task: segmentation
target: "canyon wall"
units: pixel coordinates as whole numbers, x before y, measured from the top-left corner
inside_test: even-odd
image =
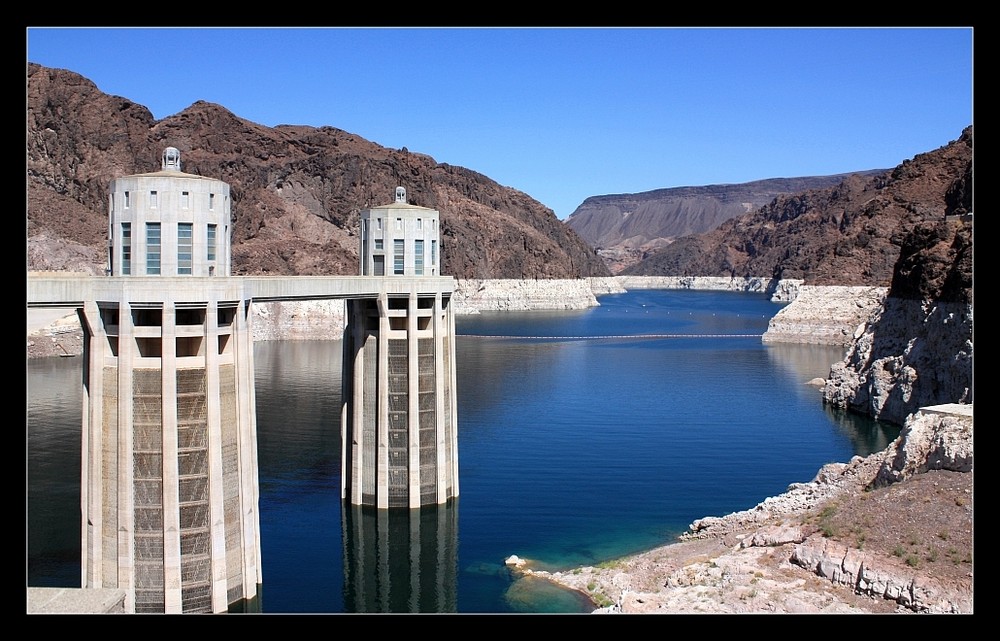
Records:
[[[843,361],[834,365],[823,392],[824,402],[898,424],[903,424],[907,417],[921,407],[953,403],[973,404],[973,359],[972,216],[951,217],[917,226],[906,233],[889,292],[883,304],[862,330]]]
[[[972,376],[973,342],[972,338],[973,308],[971,304],[941,302],[926,304],[922,301],[889,297],[852,346],[844,360],[833,365],[823,392],[824,402],[897,424],[903,424],[907,416],[921,407],[950,403],[972,404],[973,400]]]

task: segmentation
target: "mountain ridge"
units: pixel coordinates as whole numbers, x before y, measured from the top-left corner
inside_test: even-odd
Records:
[[[613,273],[618,273],[680,237],[710,231],[729,219],[750,213],[781,195],[834,186],[850,175],[857,174],[868,176],[891,171],[885,168],[833,175],[762,179],[749,182],[664,188],[641,192],[590,196],[564,221],[571,227],[603,257]]]
[[[434,161],[429,155],[382,147],[346,131],[327,126],[283,125],[268,127],[243,119],[218,104],[200,100],[178,113],[156,121],[149,109],[129,99],[102,93],[93,82],[74,72],[27,64],[27,266],[29,270],[69,270],[100,274],[106,266],[107,185],[116,177],[157,170],[163,147],[180,148],[184,172],[225,180],[231,186],[233,274],[238,275],[345,275],[357,273],[359,211],[391,201],[396,186],[405,186],[410,203],[440,211],[442,273],[461,278],[580,278],[610,274],[595,252],[546,207],[523,192],[504,186],[473,170]]]
[[[872,176],[850,175],[836,186],[780,196],[754,212],[730,219],[710,232],[682,237],[621,272],[630,275],[716,276],[761,276],[779,279],[801,279],[812,285],[850,285],[889,286],[908,231],[922,224],[944,222],[948,217],[972,215],[973,130],[970,124],[958,138],[937,149],[917,155],[888,172]]]

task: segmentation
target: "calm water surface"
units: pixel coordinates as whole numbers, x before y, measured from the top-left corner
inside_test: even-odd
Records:
[[[445,507],[403,513],[368,511],[341,506],[339,426],[341,342],[264,342],[255,345],[264,612],[580,612],[591,607],[576,595],[539,582],[513,581],[502,564],[513,553],[549,570],[598,563],[668,542],[698,518],[746,509],[792,484],[811,480],[822,465],[883,449],[899,429],[823,407],[819,391],[803,383],[828,374],[830,365],[842,357],[842,348],[800,345],[763,345],[758,338],[780,306],[761,295],[665,290],[643,290],[600,298],[601,307],[580,311],[491,313],[457,318],[460,499]],[[79,586],[80,577],[79,491],[81,362],[78,358],[32,360],[28,365],[28,586]]]

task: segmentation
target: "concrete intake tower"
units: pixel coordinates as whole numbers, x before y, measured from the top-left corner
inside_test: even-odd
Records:
[[[81,587],[123,590],[126,613],[260,611],[261,561],[257,440],[251,304],[272,302],[343,299],[346,305],[340,426],[342,478],[341,498],[346,508],[408,516],[415,523],[426,521],[414,509],[445,504],[459,496],[453,295],[456,280],[440,275],[439,213],[434,209],[407,204],[405,189],[399,186],[394,203],[361,211],[359,276],[231,276],[231,203],[228,183],[182,172],[177,148],[164,150],[161,171],[116,178],[110,184],[107,276],[31,273],[28,278],[28,307],[77,308],[84,335],[81,517]]]
[[[85,301],[80,315],[85,337],[82,499],[83,522],[82,567],[84,587],[125,588],[135,613],[221,612],[234,603],[255,598],[261,577],[252,340],[248,325],[249,298],[240,279],[223,278],[230,274],[230,189],[227,183],[181,172],[179,151],[171,146],[163,152],[162,171],[116,178],[110,185],[108,272],[115,287],[103,288],[98,299]]]
[[[394,203],[361,211],[360,259],[362,275],[393,279],[412,278],[409,292],[347,301],[347,325],[343,339],[342,497],[352,504],[380,508],[414,508],[445,503],[459,494],[454,336],[454,317],[449,294],[420,285],[422,280],[439,274],[439,212],[407,203],[405,189],[398,186]]]

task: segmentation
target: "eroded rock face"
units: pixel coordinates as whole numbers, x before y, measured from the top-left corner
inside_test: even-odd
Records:
[[[905,236],[888,295],[880,311],[872,318],[843,361],[834,365],[824,391],[824,402],[899,424],[920,407],[950,403],[972,403],[973,317],[972,260],[973,247],[971,214],[949,216],[914,226]]]
[[[783,308],[769,321],[768,328],[763,337],[764,343],[779,342],[839,345],[848,345],[860,334],[859,330],[880,307],[888,290],[882,287],[802,286],[798,288],[797,296],[791,304]]]
[[[253,319],[251,323],[254,341],[269,340],[335,340],[341,338],[346,324],[345,301],[336,299],[335,300],[295,301],[260,303],[254,303],[251,308]]]
[[[886,449],[883,461],[872,483],[872,487],[881,487],[902,481],[911,476],[931,470],[946,470],[970,473],[973,469],[973,421],[969,407],[969,417],[964,417],[948,414],[937,414],[928,409],[911,415],[907,420],[899,437]]]
[[[590,283],[587,279],[524,280],[518,279],[460,279],[451,298],[457,314],[479,313],[481,311],[507,311],[541,309],[584,309],[598,305]]]
[[[890,297],[841,362],[834,364],[823,392],[825,402],[897,424],[903,424],[907,416],[921,407],[949,403],[972,403],[973,309],[972,304],[939,302],[931,303]]]
[[[812,571],[833,583],[849,587],[857,594],[893,601],[903,607],[916,612],[944,614],[969,613],[973,611],[972,593],[953,589],[931,577],[917,576],[912,572],[864,552],[824,538],[818,535],[814,535],[794,547],[790,562]]]

